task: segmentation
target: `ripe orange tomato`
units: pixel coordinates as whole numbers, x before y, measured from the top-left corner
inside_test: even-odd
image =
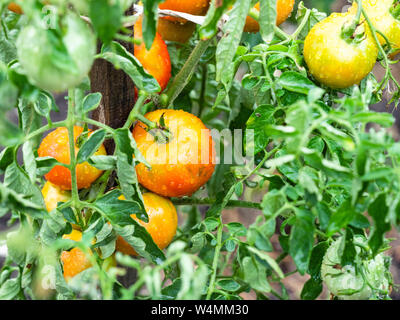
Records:
[[[277,20],[276,22],[277,26],[278,26],[284,22],[289,17],[293,10],[295,0],[277,0]],[[244,30],[246,32],[251,32],[255,33],[259,31],[259,26],[258,22],[254,19],[248,16],[246,20],[246,22]],[[258,11],[260,9],[260,5],[258,2],[255,6],[255,7]]]
[[[186,13],[193,15],[205,15],[209,7],[210,0],[167,0],[159,5],[159,9],[176,11]],[[166,17],[164,18],[173,21],[177,21],[186,22],[186,20],[184,19],[173,17]]]
[[[14,3],[10,3],[8,6],[8,9],[14,12],[14,13],[21,14],[23,13],[22,9],[18,4]]]
[[[91,267],[91,263],[89,259],[85,253],[81,249],[77,248],[74,248],[69,251],[63,251],[61,255],[61,260],[63,264],[64,273],[64,277],[66,281],[68,281],[75,276],[81,272]],[[67,239],[75,241],[80,241],[82,238],[82,233],[77,230],[73,230],[70,234],[63,236],[63,239]]]
[[[48,181],[47,181],[42,190],[42,195],[43,195],[47,211],[50,212],[55,209],[57,208],[57,204],[60,202],[66,202],[70,200],[71,199],[71,195],[69,191],[66,191],[61,189],[55,185]]]
[[[53,131],[44,138],[38,150],[39,157],[52,157],[56,159],[61,163],[66,164],[70,164],[69,141],[67,128],[62,127]],[[92,183],[100,177],[103,172],[85,162],[77,165],[76,170],[78,189],[86,188],[90,187]],[[71,190],[71,174],[68,168],[61,166],[55,166],[50,172],[45,175],[46,179],[63,190]],[[81,135],[83,131],[82,127],[74,126],[74,136],[75,142],[79,135]],[[103,144],[95,154],[96,155],[106,155],[106,151]],[[77,155],[79,148],[75,145],[75,152]]]
[[[171,242],[175,236],[178,224],[178,218],[176,209],[170,200],[152,193],[144,193],[143,197],[145,208],[149,218],[149,222],[146,223],[138,219],[134,213],[130,216],[146,228],[155,243],[161,250],[167,247]],[[118,236],[116,244],[116,250],[128,255],[137,255],[134,249],[120,236]],[[122,195],[119,199],[123,200],[125,199]]]
[[[178,21],[173,21],[162,18],[158,19],[157,31],[162,37],[166,41],[170,41],[182,43],[186,43],[190,38],[194,32],[196,28],[195,24],[191,22],[182,23]]]
[[[381,32],[387,37],[395,51],[393,56],[400,52],[400,20],[395,18],[391,13],[390,10],[395,3],[393,0],[362,0],[362,5],[375,28]],[[349,10],[349,12],[355,14],[358,7],[357,2],[354,2],[352,7]],[[378,37],[382,45],[386,43],[385,39],[380,35],[378,33]]]
[[[134,45],[134,54],[136,58],[140,61],[143,66],[143,68],[157,80],[160,86],[162,91],[165,89],[171,77],[171,64],[169,52],[166,44],[159,33],[156,33],[156,37],[150,50],[146,50],[145,44],[143,42],[139,45]],[[134,29],[135,34],[135,38],[142,39],[142,17],[136,23]]]
[[[143,164],[137,164],[136,169],[139,182],[146,188],[155,193],[168,197],[180,197],[193,194],[210,179],[214,171],[215,163],[214,158],[215,152],[213,140],[210,132],[198,117],[184,111],[168,109],[169,110],[157,110],[144,115],[147,119],[159,124],[162,117],[172,137],[167,141],[160,141],[151,134],[155,134],[160,131],[152,130],[148,132],[145,124],[138,122],[135,126],[133,132],[133,136],[141,153],[151,166],[151,170]]]
[[[369,29],[366,25],[366,22],[359,26],[360,31],[366,32],[364,38],[358,43],[348,43],[342,36],[342,26],[353,21],[355,15],[349,14],[333,13],[332,15],[315,25],[306,37],[304,47],[304,57],[310,72],[318,81],[327,86],[335,89],[346,88],[359,83],[364,78],[371,72],[376,62],[378,55],[378,49]]]

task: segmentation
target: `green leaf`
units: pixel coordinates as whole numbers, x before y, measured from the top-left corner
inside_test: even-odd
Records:
[[[99,129],[101,130],[97,130],[92,134],[90,136],[80,148],[78,153],[77,156],[77,161],[79,164],[87,161],[89,157],[90,157],[95,153],[96,153],[101,146],[106,136],[106,131],[103,129]]]
[[[213,217],[207,217],[203,222],[209,232],[211,232],[215,230],[219,225],[220,224],[219,220]]]
[[[395,119],[392,114],[383,112],[374,112],[370,111],[368,112],[360,112],[356,114],[352,115],[351,120],[352,122],[371,123],[376,123],[381,125],[385,127],[390,127],[394,124],[395,120]]]
[[[304,285],[302,290],[300,296],[302,300],[314,300],[321,294],[323,289],[322,280],[316,280],[312,278],[310,278]]]
[[[113,42],[109,45],[103,45],[101,52],[100,57],[108,61],[114,65],[116,69],[122,69],[133,81],[138,88],[147,92],[152,93],[158,93],[161,89],[156,79],[152,76],[145,70],[141,64],[134,55],[129,52],[120,44],[116,42]]]
[[[388,167],[380,167],[382,168],[377,168],[373,169],[362,176],[361,180],[364,181],[376,181],[376,180],[385,178],[386,179],[390,179],[390,178],[393,174],[393,169]]]
[[[314,226],[312,222],[309,218],[305,219],[301,217],[297,216],[295,223],[291,231],[289,243],[289,253],[293,259],[295,263],[300,274],[304,275],[308,268],[311,252],[314,242]],[[304,210],[302,210],[302,215],[307,212]]]
[[[284,72],[277,80],[276,83],[281,86],[288,91],[300,93],[306,95],[310,92],[308,91],[318,88],[313,82],[304,76],[299,73],[292,71],[286,71],[288,72]]]
[[[34,107],[36,112],[40,115],[47,118],[50,116],[50,111],[52,110],[53,106],[53,101],[50,96],[43,92],[40,92],[40,93],[37,100],[33,104]]]
[[[224,24],[223,29],[224,34],[218,43],[216,51],[216,80],[223,83],[227,89],[230,85],[235,73],[233,61],[235,55],[239,45],[245,24],[247,15],[250,9],[251,0],[243,0],[239,1],[236,1],[233,8],[230,12],[228,21]]]
[[[257,249],[252,247],[248,247],[248,250],[253,253],[255,254],[261,259],[267,262],[271,268],[275,271],[278,276],[282,279],[284,278],[284,275],[281,269],[275,260],[268,255],[268,254]]]
[[[276,107],[269,105],[262,105],[255,110],[248,120],[246,124],[246,150],[254,150],[255,155],[256,154],[265,149],[271,138],[268,134],[267,136],[266,127],[274,123],[274,114],[276,110]]]
[[[115,156],[109,156],[100,155],[96,156],[92,156],[88,159],[88,163],[93,166],[100,170],[113,170],[116,168],[117,164],[117,157]]]
[[[14,153],[13,148],[9,147],[7,148],[6,148],[0,152],[0,173],[4,172],[9,165],[13,162],[14,158]]]
[[[147,213],[143,209],[136,201],[123,201],[118,199],[121,194],[120,190],[113,190],[94,202],[93,204],[98,210],[112,225],[116,232],[126,240],[135,250],[138,254],[152,261],[157,264],[160,264],[166,259],[163,253],[154,242],[151,236],[143,226],[139,224],[136,220],[132,219],[131,214],[135,214],[139,218],[148,221]]]
[[[40,176],[42,176],[46,174],[57,165],[61,164],[54,158],[50,157],[42,157],[40,158],[36,158],[37,175]]]
[[[97,109],[101,102],[102,96],[102,94],[98,92],[99,93],[92,93],[88,95],[83,99],[82,108],[82,112],[85,114],[89,113],[89,112],[94,110]]]
[[[232,235],[239,236],[245,236],[247,232],[247,228],[240,223],[236,222],[231,222],[226,225],[227,229],[231,232]]]
[[[309,192],[309,193],[314,194],[317,196],[319,201],[322,200],[322,194],[320,193],[320,189],[318,185],[315,182],[319,180],[319,176],[317,171],[309,167],[304,167],[300,169],[299,174],[299,182],[301,186]]]
[[[329,242],[325,241],[318,243],[312,250],[309,264],[308,268],[308,272],[312,278],[312,279],[317,280],[315,281],[321,280],[321,267],[323,259],[324,256],[329,246]]]
[[[105,212],[107,214],[107,218],[114,224],[117,224],[123,227],[128,226],[133,224],[133,220],[130,216],[134,213],[137,217],[145,222],[148,222],[148,216],[146,212],[143,208],[139,203],[135,201],[123,200],[119,200],[119,198],[122,194],[120,190],[114,189],[95,201],[94,205],[99,208],[101,212]]]
[[[261,205],[263,210],[263,213],[266,215],[267,219],[270,218],[275,218],[277,213],[284,206],[286,202],[286,198],[283,192],[279,190],[272,190],[265,194]]]
[[[232,279],[222,279],[224,280],[219,280],[217,283],[218,286],[223,290],[231,292],[234,292],[240,289],[241,285],[234,280]]]
[[[121,128],[116,130],[115,129],[114,140],[116,145],[117,169],[117,173],[122,192],[127,200],[131,199],[134,195],[141,205],[144,208],[143,200],[141,194],[135,168],[136,163],[133,158],[134,155],[137,162],[143,158],[130,131],[126,128]]]
[[[372,251],[374,256],[379,253],[380,249],[384,243],[384,237],[386,232],[390,231],[391,227],[390,223],[387,221],[389,209],[386,203],[386,194],[383,193],[379,195],[369,207],[368,210],[369,215],[372,217],[374,222],[371,234],[369,238],[368,243]]]
[[[8,166],[5,172],[4,181],[4,187],[11,189],[31,202],[35,204],[40,208],[44,208],[44,202],[42,194],[38,186],[32,183],[26,173],[14,162],[14,163]],[[29,212],[37,216],[42,217],[43,211],[39,210],[38,211],[34,210]]]
[[[331,216],[327,232],[328,236],[331,236],[337,232],[341,229],[344,228],[352,221],[356,214],[356,212],[355,208],[351,205],[351,201],[350,200],[346,200]]]
[[[344,239],[344,246],[343,253],[341,257],[341,261],[340,265],[343,266],[349,265],[353,265],[355,261],[357,254],[357,252],[353,241],[354,235],[351,229],[346,229],[346,235]]]
[[[8,279],[0,288],[0,300],[14,300],[18,294],[19,294],[21,289],[20,284],[20,282],[18,278],[14,278],[16,279]]]
[[[245,257],[242,262],[243,267],[244,279],[252,288],[258,290],[262,292],[267,292],[267,293],[271,291],[271,287],[267,280],[266,268],[259,263],[251,257]]]
[[[9,121],[3,117],[1,117],[0,120],[0,145],[6,147],[10,147],[19,144],[23,141],[23,136],[24,138],[23,132],[17,127]]]
[[[259,18],[258,22],[260,26],[260,32],[261,36],[265,43],[270,43],[274,36],[274,29],[276,24],[277,14],[277,0],[260,0],[260,11]]]
[[[102,0],[98,0],[94,1],[90,1],[90,13],[89,15],[94,29],[99,37],[103,43],[107,44],[111,42],[117,32],[120,28],[122,24],[123,9],[121,8],[120,1]]]
[[[164,1],[162,0],[143,0],[143,11],[144,15],[142,23],[143,37],[146,49],[149,50],[152,46],[156,33],[158,5]]]
[[[211,0],[210,7],[205,18],[205,21],[201,27],[199,33],[201,40],[206,40],[210,39],[214,37],[218,31],[218,24],[222,16],[227,10],[229,8],[234,4],[235,0],[226,0],[222,1],[216,0]]]

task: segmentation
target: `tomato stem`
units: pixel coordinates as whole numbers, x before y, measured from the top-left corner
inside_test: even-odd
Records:
[[[76,169],[77,163],[75,149],[74,128],[76,120],[75,115],[75,89],[69,89],[68,92],[68,113],[66,123],[67,121],[67,128],[68,132],[69,144],[70,162],[69,166],[71,177],[71,188],[72,204],[77,210],[80,220],[82,220],[78,222],[83,222],[79,206],[80,203],[77,182],[77,174]]]
[[[362,8],[362,14],[365,18],[371,31],[377,46],[383,57],[385,65],[384,66],[386,71],[383,79],[380,84],[376,90],[376,92],[380,91],[388,82],[391,79],[396,86],[396,87],[400,89],[400,85],[399,83],[393,75],[390,68],[390,61],[386,52],[381,44],[377,34],[378,33],[372,22],[368,16],[364,8]]]
[[[139,96],[126,121],[123,127],[124,128],[128,128],[132,125],[135,120],[137,120],[140,115],[140,110],[144,104],[147,98],[147,93],[142,91],[140,91],[139,94]]]
[[[295,31],[291,36],[293,39],[297,39],[297,38],[307,24],[311,15],[311,10],[309,9],[307,9],[306,13],[303,18],[298,27]]]
[[[206,300],[210,300],[211,298],[212,293],[214,292],[216,277],[218,267],[219,257],[220,252],[222,247],[223,224],[220,216],[219,220],[219,224],[217,232],[217,244],[215,248],[214,257],[212,267],[212,273],[213,271],[210,281],[209,288],[207,293]]]

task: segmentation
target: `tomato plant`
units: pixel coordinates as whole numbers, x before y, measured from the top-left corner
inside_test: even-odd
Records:
[[[182,1],[142,0],[90,0],[80,1],[0,0],[0,217],[8,221],[7,230],[0,233],[0,246],[8,251],[0,270],[0,299],[229,299],[292,299],[286,287],[292,274],[308,275],[297,299],[390,299],[398,288],[390,272],[391,230],[400,230],[400,145],[393,133],[400,93],[395,56],[398,48],[399,0],[381,1],[379,20],[370,1],[355,0],[348,12],[329,15],[297,1],[290,21],[294,28],[289,34],[280,24],[292,13],[294,1],[266,0]],[[118,118],[113,102],[133,96],[135,102],[122,107],[130,113],[117,127],[96,112],[107,108],[111,117]],[[372,106],[385,100],[394,107],[393,112],[376,112]],[[122,282],[120,276],[133,270],[136,274],[133,283]],[[250,17],[256,26],[252,33],[245,32]],[[99,83],[99,73],[103,91],[93,90],[93,82]],[[293,272],[284,268],[285,261],[292,263]],[[56,113],[65,110],[62,120]]]

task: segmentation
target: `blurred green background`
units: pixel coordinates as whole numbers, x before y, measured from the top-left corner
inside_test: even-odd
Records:
[[[310,8],[316,8],[320,11],[326,11],[324,12],[329,13],[331,12],[331,8],[333,3],[337,1],[334,0],[304,0],[305,5]],[[301,1],[296,1],[296,3],[300,2]]]

